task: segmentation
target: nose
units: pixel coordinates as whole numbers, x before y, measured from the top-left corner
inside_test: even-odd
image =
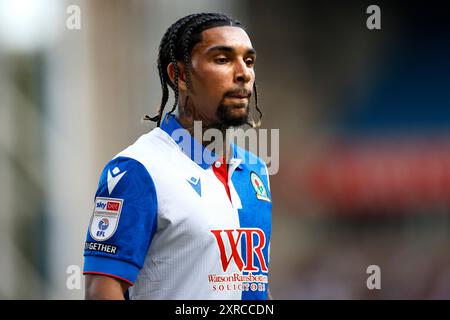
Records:
[[[253,74],[253,70],[250,66],[249,68],[244,61],[238,61],[237,63],[236,61],[235,72],[235,82],[242,83],[248,83],[252,78]]]

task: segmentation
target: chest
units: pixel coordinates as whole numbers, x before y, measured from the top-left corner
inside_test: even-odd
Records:
[[[155,181],[158,204],[158,224],[157,231],[163,232],[170,229],[170,236],[187,241],[197,240],[211,241],[211,230],[219,230],[247,228],[261,229],[269,238],[271,226],[271,204],[269,192],[262,179],[258,179],[267,197],[264,199],[256,192],[253,171],[230,166],[228,181],[228,186],[230,190],[231,201],[222,182],[218,179],[211,168],[207,169],[202,168],[191,161],[179,161],[168,166],[157,165],[151,166],[156,169],[149,172]]]

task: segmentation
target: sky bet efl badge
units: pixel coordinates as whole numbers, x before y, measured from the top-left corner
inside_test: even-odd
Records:
[[[105,198],[97,197],[95,201],[95,206],[90,226],[90,234],[92,238],[98,241],[103,241],[109,239],[115,232],[117,228],[123,203],[122,199],[109,198]]]
[[[256,193],[256,197],[260,200],[271,202],[271,201],[268,196],[266,189],[261,179],[255,172],[251,172],[250,178],[251,180],[252,185]]]

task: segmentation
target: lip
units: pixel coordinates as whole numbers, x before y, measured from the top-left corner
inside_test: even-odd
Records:
[[[236,95],[238,96],[227,96],[230,98],[237,99],[241,99],[241,100],[250,98],[246,95],[244,96]]]
[[[248,97],[243,97],[229,96],[228,98],[235,103],[242,104],[247,104],[249,101]]]

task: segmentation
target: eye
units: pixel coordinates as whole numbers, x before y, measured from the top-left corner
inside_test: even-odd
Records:
[[[229,61],[227,57],[216,57],[214,61],[219,64],[224,64],[228,62]]]
[[[255,59],[251,58],[247,58],[245,61],[246,65],[250,67],[254,65],[255,63]]]

